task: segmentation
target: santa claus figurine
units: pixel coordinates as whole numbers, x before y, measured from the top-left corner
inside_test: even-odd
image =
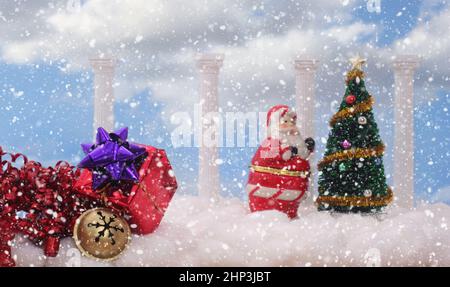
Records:
[[[299,205],[307,190],[310,172],[310,167],[308,159],[314,149],[315,143],[312,138],[303,139],[296,125],[297,114],[286,105],[278,105],[271,108],[267,115],[267,125],[268,137],[264,140],[251,161],[250,172],[247,187],[250,209],[252,212],[265,210],[277,210],[286,213],[290,219],[296,218]]]

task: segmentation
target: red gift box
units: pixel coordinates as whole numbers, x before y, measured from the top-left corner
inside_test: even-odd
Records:
[[[149,146],[141,146],[146,149],[147,155],[140,166],[139,171],[139,181],[136,183],[121,183],[116,185],[110,184],[99,190],[92,190],[92,173],[89,169],[84,169],[75,185],[75,189],[80,193],[85,195],[93,199],[104,201],[106,205],[122,213],[127,219],[134,233],[141,234],[147,234],[153,232],[159,225],[162,220],[166,210],[177,188],[177,183],[170,163],[164,150]]]

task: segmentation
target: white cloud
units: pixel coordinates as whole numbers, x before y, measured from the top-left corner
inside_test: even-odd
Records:
[[[291,97],[294,93],[294,74],[293,61],[297,55],[309,55],[321,61],[318,73],[321,89],[328,90],[342,87],[344,83],[342,74],[347,67],[347,59],[354,53],[356,44],[361,37],[373,33],[373,27],[359,23],[355,23],[335,28],[325,29],[321,31],[309,30],[304,31],[293,29],[283,35],[269,35],[248,41],[245,45],[236,47],[220,46],[213,50],[226,53],[223,70],[221,77],[223,86],[227,86],[224,99],[233,101],[251,109],[257,109],[280,100],[281,97],[286,101],[292,101]],[[373,49],[367,48],[364,53],[374,54]],[[284,68],[279,70],[280,65]],[[341,66],[342,61],[345,65]]]
[[[5,59],[10,62],[18,63],[19,64],[26,63],[30,63],[37,55],[35,48],[39,46],[39,43],[35,42],[27,42],[19,45],[15,45],[7,46],[9,47],[3,49],[3,59]]]
[[[416,54],[422,57],[423,63],[426,67],[434,72],[442,73],[447,75],[450,70],[449,66],[450,62],[449,52],[450,48],[450,37],[448,31],[448,27],[450,27],[450,9],[445,9],[430,19],[422,19],[416,28],[415,28],[402,39],[399,40],[394,43],[394,51],[397,53],[407,53]]]
[[[430,13],[413,31],[390,47],[378,49],[374,44],[375,25],[352,21],[352,10],[358,1],[248,1],[181,1],[144,0],[126,1],[97,0],[86,2],[79,11],[45,5],[22,6],[18,13],[12,13],[6,25],[0,29],[6,40],[2,44],[2,57],[5,61],[15,63],[29,63],[35,61],[53,62],[64,58],[70,65],[69,69],[89,69],[87,57],[113,56],[119,59],[116,79],[120,84],[116,89],[116,94],[119,99],[127,98],[142,90],[151,89],[155,99],[170,103],[177,101],[177,105],[168,105],[168,109],[187,109],[197,98],[197,79],[194,56],[198,52],[213,51],[226,53],[226,57],[222,71],[220,92],[223,102],[232,101],[250,109],[256,109],[268,105],[276,100],[290,101],[294,90],[292,60],[295,55],[303,53],[312,55],[320,59],[318,95],[329,99],[343,93],[343,74],[348,67],[347,58],[359,52],[370,59],[367,73],[375,90],[391,91],[392,76],[386,72],[390,67],[393,54],[407,52],[418,52],[427,58],[420,68],[421,73],[427,73],[437,79],[441,78],[441,82],[419,83],[428,87],[418,87],[428,95],[435,91],[427,86],[436,84],[447,85],[442,79],[448,72],[448,58],[445,53],[448,49],[448,37],[442,27],[448,27],[448,10],[440,14]],[[17,37],[19,27],[22,22],[31,36]],[[36,22],[35,30],[29,22]],[[284,70],[277,69],[281,65],[285,66]],[[389,101],[390,96],[380,98]]]
[[[311,3],[307,1],[298,1],[294,3],[269,3],[249,2],[244,4],[239,1],[207,1],[197,0],[189,1],[175,0],[169,1],[153,0],[120,1],[116,0],[86,1],[79,11],[35,6],[22,6],[11,18],[5,26],[4,35],[9,41],[5,44],[4,60],[24,62],[23,56],[28,52],[27,59],[31,60],[67,58],[84,62],[84,57],[102,54],[113,54],[118,57],[126,56],[131,59],[135,49],[150,55],[162,52],[177,53],[179,48],[188,47],[204,49],[217,44],[241,45],[259,33],[271,33],[282,34],[294,27],[301,29],[309,29],[317,24],[323,25],[333,19],[337,24],[348,18],[350,7],[343,9],[339,2],[335,3],[322,0]],[[16,27],[23,22],[29,26],[30,18],[23,18],[23,14],[31,14],[35,11],[34,21],[40,21],[39,32],[32,33],[28,36],[16,37],[7,33],[8,28]],[[142,37],[142,41],[135,45],[136,37]],[[13,6],[4,9],[15,10]],[[15,51],[21,51],[16,56]]]

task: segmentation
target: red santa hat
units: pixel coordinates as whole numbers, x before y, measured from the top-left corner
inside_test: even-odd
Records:
[[[274,120],[278,120],[284,116],[289,112],[289,113],[293,113],[295,119],[296,117],[296,116],[295,112],[290,109],[289,106],[285,105],[278,105],[274,106],[270,109],[269,110],[267,114],[267,121],[266,123],[267,127],[271,127],[270,126]]]

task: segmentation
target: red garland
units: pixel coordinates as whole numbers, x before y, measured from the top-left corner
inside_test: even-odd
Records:
[[[96,204],[91,200],[83,199],[73,190],[74,183],[81,172],[66,162],[59,162],[53,167],[43,167],[39,162],[29,161],[23,154],[5,154],[0,147],[0,266],[14,266],[14,262],[11,257],[11,248],[9,243],[17,232],[23,233],[35,244],[43,247],[46,256],[56,256],[58,252],[60,239],[71,235],[74,222],[81,213]],[[19,168],[14,166],[19,158],[23,158],[23,165]],[[10,155],[10,160],[3,159]]]

